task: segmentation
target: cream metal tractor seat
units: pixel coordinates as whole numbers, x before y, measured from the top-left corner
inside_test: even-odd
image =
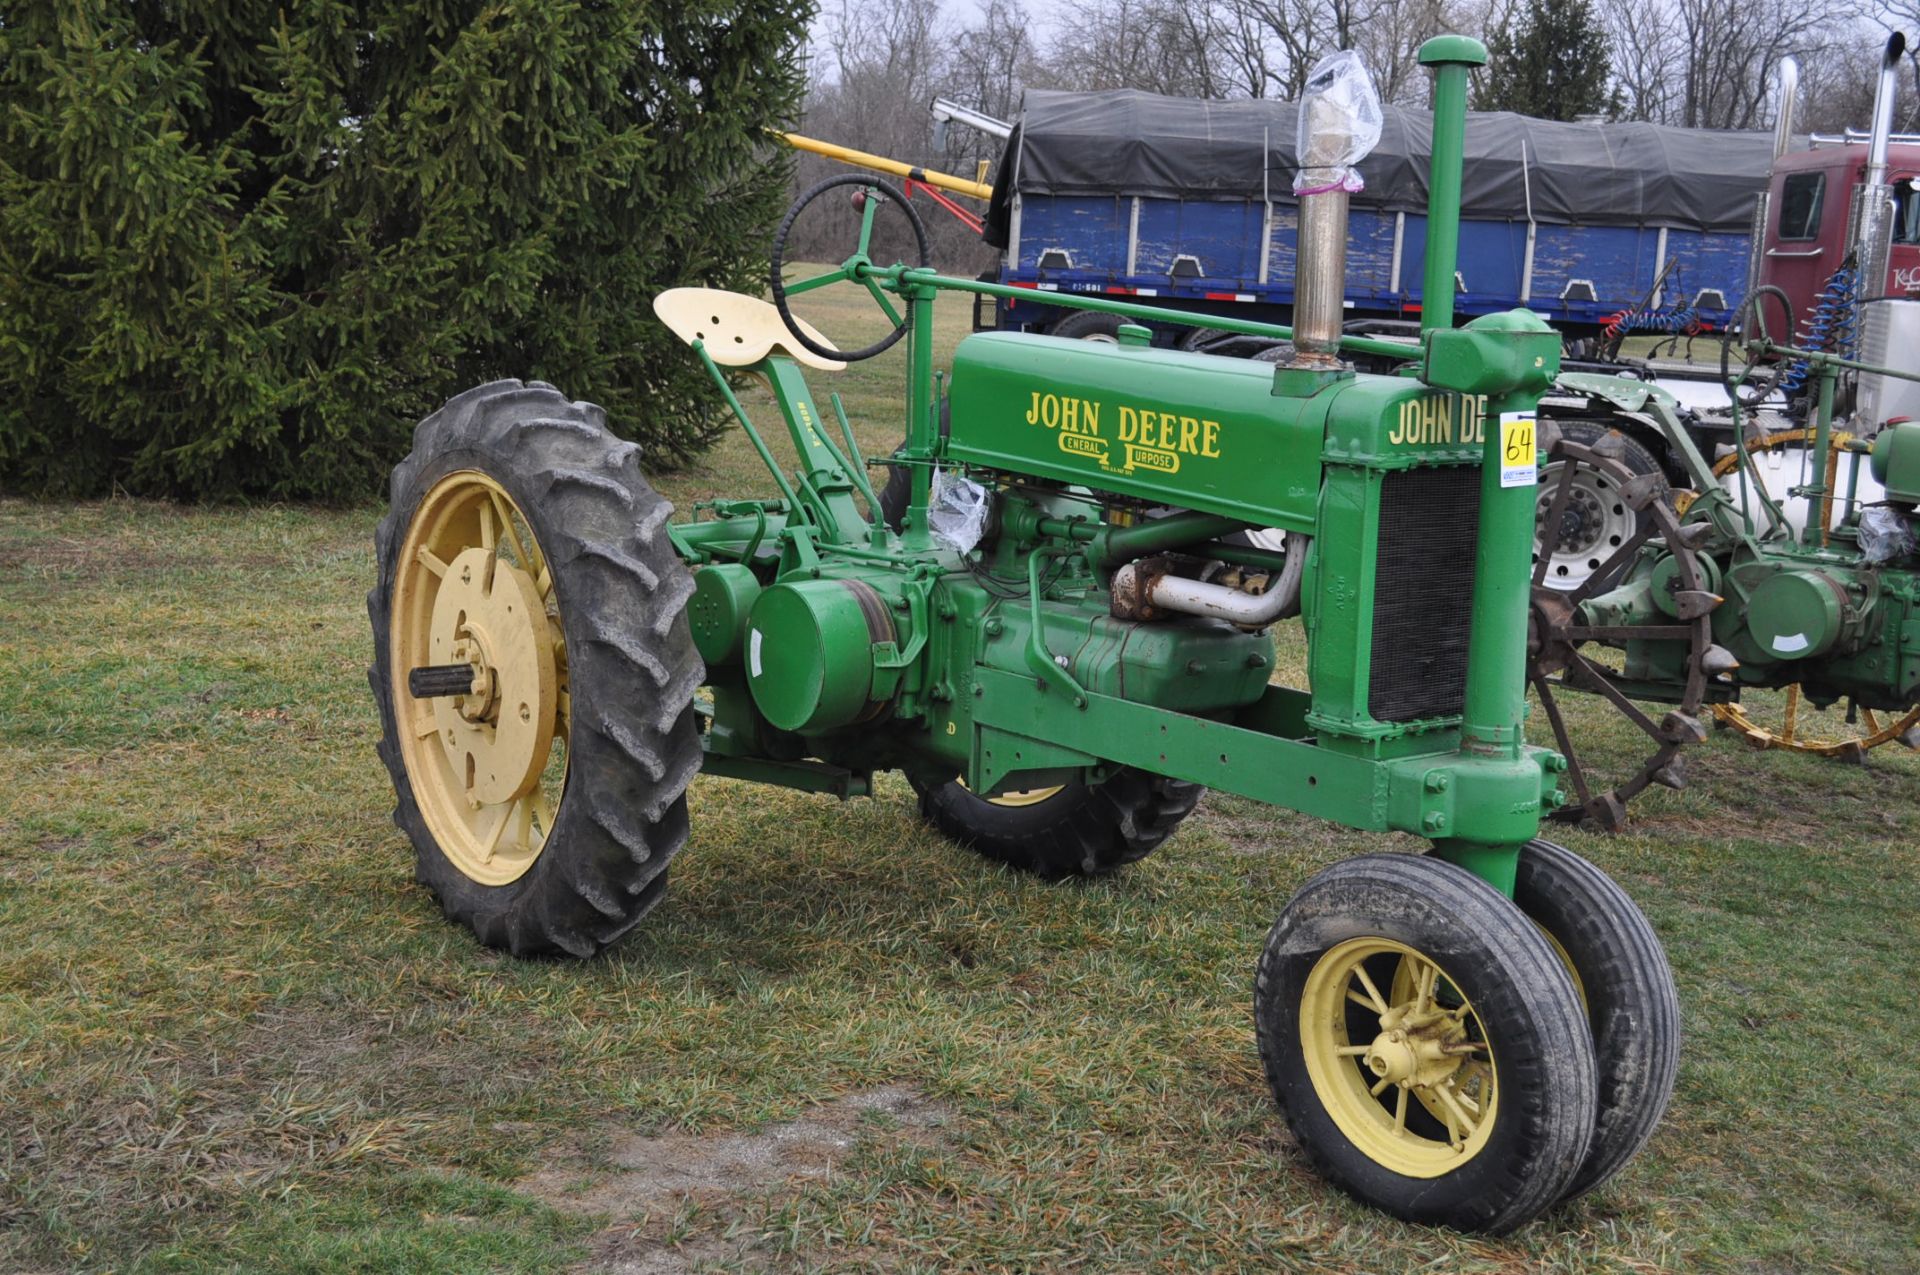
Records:
[[[814,354],[794,340],[775,307],[767,301],[733,292],[710,288],[684,287],[667,290],[653,298],[653,309],[660,320],[689,345],[700,342],[713,362],[722,366],[745,367],[760,363],[778,350],[802,365],[824,371],[842,371],[847,363]],[[812,325],[796,319],[809,338],[826,349],[836,348]]]

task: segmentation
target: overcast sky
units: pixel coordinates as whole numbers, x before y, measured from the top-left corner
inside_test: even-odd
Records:
[[[1044,50],[1064,12],[1064,5],[1048,0],[1026,0],[1024,5],[1034,42]],[[983,7],[974,0],[940,0],[942,15],[955,26],[969,25],[979,21]],[[828,19],[839,12],[843,0],[820,0],[813,27],[816,45]]]

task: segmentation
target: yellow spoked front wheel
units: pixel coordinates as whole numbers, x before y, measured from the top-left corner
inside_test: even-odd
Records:
[[[403,706],[399,744],[416,801],[439,847],[465,875],[484,885],[505,885],[529,870],[545,845],[564,791],[571,709],[564,644],[551,571],[526,516],[498,480],[476,470],[459,470],[433,484],[412,518],[396,564],[390,639],[395,656],[390,672],[394,702]],[[408,686],[411,673],[424,668],[469,671],[467,693],[420,698]]]
[[[1409,1220],[1500,1233],[1549,1208],[1580,1171],[1594,1133],[1598,1085],[1592,1038],[1568,972],[1541,932],[1511,900],[1459,867],[1429,856],[1373,855],[1338,863],[1313,877],[1288,904],[1269,935],[1256,982],[1255,1018],[1268,1081],[1302,1150],[1322,1173],[1356,1197]]]
[[[569,401],[549,386],[504,380],[460,395],[419,425],[412,454],[393,471],[390,510],[377,535],[380,582],[368,597],[376,651],[370,680],[383,720],[380,754],[395,784],[396,821],[415,846],[418,875],[449,915],[485,942],[517,952],[592,955],[634,925],[663,896],[666,865],[687,836],[685,790],[702,761],[692,700],[704,674],[684,614],[693,583],[663,530],[670,509],[639,473],[635,449],[607,432],[598,408]]]
[[[1382,937],[1347,940],[1327,952],[1309,972],[1300,1007],[1302,1049],[1316,1095],[1341,1131],[1377,1163],[1405,1176],[1429,1178],[1457,1169],[1483,1150],[1498,1118],[1497,1075],[1482,1022],[1438,963],[1404,943]]]

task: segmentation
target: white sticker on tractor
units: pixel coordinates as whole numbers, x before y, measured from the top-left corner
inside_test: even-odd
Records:
[[[1772,644],[1778,653],[1785,654],[1797,653],[1808,648],[1810,643],[1806,633],[1798,633],[1791,635],[1786,635],[1775,638]]]
[[[757,678],[761,676],[762,666],[762,646],[763,634],[758,628],[750,630],[749,656],[750,676]]]
[[[1500,413],[1501,466],[1500,471],[1500,487],[1505,488],[1534,485],[1538,482],[1536,446],[1536,413],[1531,410]]]

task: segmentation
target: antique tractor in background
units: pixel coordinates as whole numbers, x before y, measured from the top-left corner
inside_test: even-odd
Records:
[[[1915,210],[1914,195],[1889,183],[1890,129],[1905,41],[1895,34],[1884,52],[1871,132],[1860,149],[1861,201],[1830,292],[1811,316],[1772,283],[1755,286],[1721,344],[1723,455],[1706,453],[1717,433],[1663,386],[1619,377],[1563,372],[1543,401],[1540,435],[1545,458],[1536,506],[1538,528],[1529,675],[1570,774],[1575,800],[1562,810],[1615,830],[1624,825],[1626,802],[1650,785],[1685,786],[1684,745],[1705,739],[1705,710],[1756,747],[1797,749],[1859,762],[1869,749],[1894,742],[1920,748],[1920,566],[1914,513],[1920,494],[1920,307],[1887,261],[1920,224],[1914,215],[1890,226],[1888,209]],[[1589,765],[1557,696],[1568,689],[1599,694],[1648,738],[1649,749],[1625,764]],[[1782,95],[1781,118],[1791,121],[1791,87]]]
[[[1858,761],[1867,749],[1899,738],[1910,747],[1920,699],[1920,553],[1916,553],[1916,506],[1920,504],[1920,423],[1895,417],[1864,438],[1834,429],[1834,385],[1849,369],[1890,381],[1920,381],[1920,375],[1775,341],[1769,323],[1783,326],[1778,294],[1763,288],[1748,300],[1741,329],[1728,342],[1744,352],[1744,367],[1730,374],[1735,391],[1764,369],[1803,364],[1816,390],[1810,427],[1771,434],[1751,428],[1734,397],[1742,444],[1714,464],[1693,444],[1674,401],[1653,387],[1601,377],[1562,376],[1559,391],[1580,390],[1659,431],[1690,481],[1673,490],[1659,474],[1632,472],[1620,454],[1631,443],[1618,433],[1576,441],[1541,425],[1546,453],[1560,463],[1538,494],[1541,525],[1560,527],[1577,500],[1613,501],[1638,527],[1612,541],[1600,566],[1576,588],[1563,592],[1542,580],[1548,560],[1537,560],[1527,673],[1569,765],[1574,799],[1560,814],[1585,816],[1609,830],[1624,826],[1626,802],[1650,784],[1685,787],[1683,746],[1705,740],[1704,707],[1760,747],[1793,747]],[[1647,736],[1651,751],[1606,775],[1588,773],[1556,695],[1569,689],[1600,695]],[[1785,691],[1779,724],[1760,722],[1754,691]],[[1781,448],[1792,461],[1785,484],[1758,470],[1763,458]],[[1807,715],[1843,704],[1845,720],[1808,731]],[[1657,718],[1635,701],[1667,705]]]
[[[1328,1177],[1358,1197],[1408,1219],[1500,1232],[1616,1174],[1652,1134],[1674,1084],[1679,1014],[1667,960],[1642,914],[1602,872],[1535,834],[1562,798],[1563,757],[1522,740],[1536,473],[1535,403],[1557,372],[1560,338],[1521,310],[1450,326],[1467,70],[1485,60],[1478,41],[1442,36],[1420,50],[1437,79],[1425,333],[1417,345],[1341,338],[1345,170],[1372,88],[1318,73],[1308,99],[1299,323],[1241,329],[1294,342],[1295,357],[1277,365],[1148,347],[1130,326],[1116,345],[987,332],[961,342],[947,383],[933,375],[932,303],[942,289],[994,295],[997,286],[869,257],[876,215],[914,219],[901,194],[866,176],[835,177],[800,198],[774,242],[773,302],[699,288],[661,294],[655,310],[704,363],[772,475],[774,495],[720,501],[678,524],[598,411],[539,383],[500,382],[462,394],[421,424],[378,535],[380,579],[370,598],[385,758],[422,880],[483,942],[521,953],[593,954],[632,928],[661,897],[697,773],[859,796],[877,769],[902,770],[937,828],[990,857],[1049,876],[1107,873],[1154,850],[1210,786],[1360,828],[1422,837],[1431,853],[1363,855],[1317,873],[1280,912],[1259,962],[1254,1012],[1265,1073],[1301,1148]],[[837,398],[830,420],[804,381],[906,337],[905,516],[889,528]],[[836,270],[787,284],[781,258],[793,220],[825,192],[851,189],[862,208],[858,246]],[[865,286],[894,326],[875,346],[843,352],[792,313],[793,297],[847,279]],[[728,385],[727,368],[767,378],[801,462],[786,476]],[[1309,689],[1274,684],[1277,620],[1303,612]],[[1339,357],[1358,350],[1407,361],[1410,375],[1358,375]],[[1177,324],[1190,315],[1065,295],[1061,303]],[[1227,582],[1221,563],[1300,583],[1258,595]],[[1285,553],[1236,540],[1247,528],[1286,528]],[[1710,586],[1690,557],[1673,568],[1688,599]]]

